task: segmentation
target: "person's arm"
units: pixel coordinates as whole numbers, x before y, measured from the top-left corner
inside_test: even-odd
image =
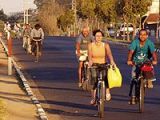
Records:
[[[76,40],[76,52],[77,56],[80,56],[81,55],[80,50],[81,37],[80,35]]]
[[[92,61],[92,46],[91,48],[92,43],[89,43],[88,46],[88,54],[89,66],[92,66],[93,62]]]
[[[112,54],[110,47],[108,43],[106,43],[105,46],[107,57],[109,58],[110,62],[111,65],[115,65],[115,64]]]
[[[136,50],[137,40],[133,40],[131,44],[129,46],[129,50],[127,60],[127,64],[130,65],[134,65],[133,61],[133,57],[134,53]]]
[[[76,42],[76,52],[77,56],[80,56],[81,52],[80,54],[80,43],[78,42]]]
[[[152,63],[154,65],[158,64],[157,63],[157,54],[155,50],[155,46],[153,42],[149,41],[149,43],[148,43],[150,51],[152,55],[152,60],[153,58]]]
[[[129,50],[128,54],[127,63],[129,65],[133,65],[132,57],[133,57],[134,50]]]
[[[31,41],[33,39],[34,35],[34,29],[32,29],[31,32]]]
[[[44,32],[42,28],[40,28],[41,32],[41,37],[43,41],[44,38]]]
[[[154,51],[152,54],[153,61],[152,62],[153,65],[157,65],[157,53]]]

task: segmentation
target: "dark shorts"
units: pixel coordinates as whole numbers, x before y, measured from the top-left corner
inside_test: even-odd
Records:
[[[92,89],[96,89],[97,87],[98,81],[98,77],[99,71],[97,69],[93,68],[90,69],[91,75],[91,81]],[[104,79],[106,88],[108,88],[108,84],[107,73],[107,69],[105,70],[100,71],[102,72],[102,79]]]

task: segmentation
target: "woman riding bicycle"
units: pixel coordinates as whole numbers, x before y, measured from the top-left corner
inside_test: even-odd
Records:
[[[132,69],[132,81],[130,82],[134,82],[136,79],[137,74],[136,70],[137,72],[136,65],[138,65],[139,63],[143,63],[147,60],[151,58],[150,57],[152,58],[152,64],[155,65],[157,64],[157,56],[155,50],[155,48],[153,42],[148,39],[148,34],[147,30],[143,29],[139,31],[139,38],[135,40],[134,39],[129,48],[129,50],[127,64],[133,66]],[[129,102],[129,104],[135,104],[135,92],[133,95],[132,90],[131,88],[129,95],[131,98]],[[152,80],[147,80],[148,84],[147,88],[153,88]],[[151,56],[150,55],[151,53]]]
[[[110,64],[115,66],[115,64],[112,54],[109,44],[107,43],[102,42],[102,39],[104,36],[103,32],[100,30],[95,30],[93,33],[93,34],[95,37],[95,38],[94,42],[90,43],[88,46],[88,52],[89,66],[91,66],[95,64],[105,64],[107,60],[108,58],[110,62]],[[96,102],[96,88],[98,80],[97,79],[96,69],[92,69],[91,72],[92,80],[91,80],[93,85],[91,93],[92,99],[90,103],[91,104],[95,104]],[[103,73],[103,78],[105,79],[106,89],[107,87],[106,92],[106,99],[108,102],[111,98],[111,96],[110,91],[108,87],[107,76],[107,71],[106,69]]]

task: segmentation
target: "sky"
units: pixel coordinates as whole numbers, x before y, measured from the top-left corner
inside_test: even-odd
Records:
[[[33,2],[35,0],[0,0],[0,9],[2,9],[2,7],[5,13],[6,14],[10,14],[12,12],[16,12],[23,11],[24,5],[23,6],[23,1],[28,1],[29,7],[30,8],[36,8],[36,7]]]

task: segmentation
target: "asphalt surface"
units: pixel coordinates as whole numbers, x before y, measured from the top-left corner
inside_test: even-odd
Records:
[[[49,120],[55,120],[55,118],[59,120],[100,120],[97,116],[97,108],[93,106],[89,105],[90,99],[90,93],[82,90],[78,88],[77,80],[77,61],[75,55],[75,38],[59,37],[47,37],[44,42],[43,52],[41,57],[40,62],[36,63],[34,61],[34,57],[26,53],[22,46],[22,40],[13,40],[13,55],[19,65],[24,73],[26,77],[29,81],[32,89],[36,94],[48,116]],[[131,67],[126,65],[127,53],[127,47],[122,45],[110,44],[113,55],[117,65],[119,67],[123,77],[123,84],[121,88],[114,88],[111,90],[112,98],[111,102],[106,102],[105,109],[105,119],[110,120],[117,120],[121,119],[126,120],[159,120],[160,116],[159,112],[160,110],[160,93],[159,95],[160,87],[160,65],[156,66],[155,69],[157,80],[154,84],[154,89],[147,89],[146,93],[145,102],[145,109],[144,113],[138,113],[138,105],[128,105],[128,98],[129,100],[128,94],[129,88]]]

